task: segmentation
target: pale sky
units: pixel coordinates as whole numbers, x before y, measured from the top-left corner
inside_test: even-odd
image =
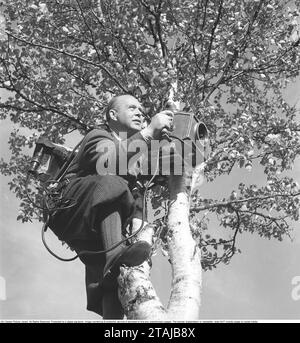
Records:
[[[84,268],[80,261],[65,263],[54,259],[43,247],[40,236],[41,223],[23,224],[16,221],[18,202],[13,194],[9,192],[7,184],[8,179],[0,175],[1,196],[0,205],[0,281],[6,280],[6,300],[1,300],[4,292],[0,292],[0,319],[68,319],[77,320],[102,318],[93,313],[85,310],[86,302],[84,282]],[[201,319],[300,319],[300,301],[293,300],[292,295],[293,286],[292,281],[295,276],[300,276],[300,223],[297,222],[293,234],[294,240],[281,242],[265,240],[255,235],[244,233],[238,237],[238,247],[242,250],[242,254],[234,256],[229,266],[221,265],[213,271],[203,273]],[[213,183],[203,185],[202,190],[204,196],[217,197],[230,194],[231,190],[237,187],[239,182],[264,184],[265,180],[261,170],[254,169],[251,173],[237,169],[229,176],[219,178]],[[152,276],[155,287],[164,304],[168,302],[171,278],[171,270],[168,262],[159,255],[154,258]],[[8,157],[7,142],[12,123],[0,122],[0,157]],[[287,94],[287,100],[294,104],[300,97],[300,81],[291,86]],[[63,254],[65,251],[55,237],[48,233],[48,239],[52,247]],[[290,174],[300,183],[300,159]]]

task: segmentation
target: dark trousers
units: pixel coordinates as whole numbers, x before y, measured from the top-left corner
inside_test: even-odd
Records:
[[[122,232],[132,217],[141,217],[141,210],[136,211],[136,206],[134,198],[128,186],[127,181],[118,176],[111,176],[89,175],[85,177],[77,177],[71,181],[64,191],[63,196],[66,200],[69,199],[76,204],[72,207],[58,212],[51,218],[50,227],[57,236],[63,241],[67,242],[78,254],[86,250],[95,252],[109,249],[114,244],[122,240],[124,232]],[[115,254],[123,247],[119,247],[113,251],[102,254],[85,254],[80,256],[81,261],[86,265],[86,277],[87,309],[95,312],[108,319],[116,319],[123,318],[123,311],[121,307],[117,296],[118,292],[117,277],[113,275],[106,279],[106,283],[103,282],[103,270],[111,254]]]
[[[124,316],[124,312],[118,297],[118,291],[117,274],[112,273],[104,279],[103,271],[106,263],[124,247],[124,243],[114,249],[105,253],[99,254],[86,254],[80,255],[80,259],[86,265],[86,275],[85,279],[86,283],[87,301],[87,309],[95,312],[99,314],[105,319],[122,319]],[[99,239],[88,241],[83,240],[74,242],[72,244],[78,254],[85,251],[96,252],[108,250],[113,246],[123,240],[121,217],[117,206],[111,206],[109,212],[106,208],[107,215],[99,224]]]

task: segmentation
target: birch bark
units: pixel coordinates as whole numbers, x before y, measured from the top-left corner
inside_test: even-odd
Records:
[[[151,266],[147,261],[143,265],[133,268],[121,268],[121,272],[119,278],[119,296],[126,313],[127,319],[148,320],[156,321],[171,320],[195,320],[199,318],[202,276],[200,252],[192,236],[189,223],[189,197],[186,188],[186,178],[179,176],[174,176],[169,179],[170,199],[168,221],[168,239],[169,253],[172,269],[172,284],[169,303],[167,308],[164,308],[157,295],[150,279],[150,274]],[[152,226],[148,224],[139,239],[147,240],[151,244],[154,231]]]

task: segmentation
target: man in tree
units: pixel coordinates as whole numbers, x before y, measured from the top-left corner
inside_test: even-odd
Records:
[[[131,191],[136,182],[137,175],[128,168],[125,175],[119,176],[121,167],[119,163],[120,157],[124,157],[127,163],[137,152],[127,152],[128,144],[141,139],[147,147],[151,140],[159,138],[163,128],[169,129],[172,122],[172,111],[164,111],[157,114],[153,117],[149,126],[143,129],[144,121],[142,107],[138,100],[130,95],[122,95],[113,98],[108,105],[106,116],[108,124],[106,129],[95,129],[88,133],[84,139],[77,155],[71,164],[65,177],[70,181],[63,194],[64,199],[72,199],[76,201],[74,206],[57,212],[50,220],[49,225],[59,238],[67,243],[80,254],[80,258],[86,266],[86,281],[88,304],[88,309],[94,311],[107,319],[116,319],[123,318],[123,310],[118,298],[118,287],[116,279],[120,265],[134,266],[141,265],[150,255],[151,247],[146,241],[140,241],[129,245],[122,243],[116,247],[122,240],[122,236],[129,220],[135,217],[140,217],[140,211],[136,209],[135,203]],[[108,164],[117,162],[109,172],[117,171],[117,175],[104,174],[98,164],[104,159]],[[121,140],[124,133],[128,139]],[[93,253],[84,253],[85,250]],[[96,253],[101,251],[106,253]]]
[[[159,111],[168,95],[185,106],[184,110],[193,113],[208,126],[210,133],[210,154],[205,164],[205,179],[210,183],[229,174],[236,182],[229,195],[226,186],[214,197],[208,198],[198,189],[191,190],[190,195],[176,182],[171,183],[175,190],[169,193],[170,204],[161,227],[169,229],[157,231],[169,234],[158,237],[164,246],[172,268],[173,282],[167,309],[162,305],[151,286],[149,269],[146,262],[144,272],[122,268],[119,279],[122,303],[129,319],[162,319],[192,320],[199,319],[202,269],[212,269],[221,262],[228,263],[239,250],[237,240],[240,234],[255,233],[262,237],[281,241],[291,233],[291,221],[299,221],[299,184],[287,174],[299,156],[300,147],[297,98],[287,100],[283,93],[285,87],[300,76],[300,39],[299,32],[300,2],[287,0],[198,1],[194,0],[101,1],[95,0],[37,1],[6,0],[3,5],[4,21],[0,19],[0,88],[6,91],[7,97],[0,100],[0,119],[9,119],[19,128],[12,131],[9,139],[10,161],[0,160],[0,173],[12,179],[8,185],[21,201],[18,219],[26,222],[36,217],[31,200],[26,198],[24,190],[29,157],[27,153],[41,133],[58,143],[64,144],[64,137],[75,130],[86,134],[99,118],[108,93],[139,93],[145,105],[153,107],[153,114]],[[66,216],[64,230],[72,232],[81,224],[94,216],[82,216],[93,197],[81,197],[79,201],[81,213],[73,218]],[[81,177],[88,179],[98,174],[95,169],[85,170],[89,164],[84,160],[79,167],[86,172],[74,172],[76,176],[65,191],[80,189]],[[158,218],[165,209],[162,194],[151,199]],[[244,175],[245,170],[254,173],[250,178]],[[91,192],[98,187],[92,181],[90,187]],[[236,178],[237,168],[241,169],[241,178]],[[264,171],[264,180],[255,177]],[[98,268],[94,283],[98,282],[99,275]],[[195,254],[195,243],[201,252]],[[81,151],[89,153],[89,145]],[[39,201],[39,192],[33,196]],[[106,138],[114,141],[115,135]],[[115,121],[110,119],[111,128]]]

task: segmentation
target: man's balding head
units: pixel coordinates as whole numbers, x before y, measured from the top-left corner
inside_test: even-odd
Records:
[[[142,129],[143,119],[143,110],[141,104],[134,96],[127,94],[116,96],[111,99],[107,107],[106,114],[106,119],[110,127],[114,130],[121,132],[126,132],[130,135]]]
[[[110,120],[110,116],[109,114],[110,110],[114,110],[117,109],[118,103],[124,96],[128,96],[127,94],[122,94],[124,95],[118,95],[113,97],[109,102],[107,106],[106,112],[105,113],[106,121],[109,122]],[[128,95],[130,96],[132,95]]]

